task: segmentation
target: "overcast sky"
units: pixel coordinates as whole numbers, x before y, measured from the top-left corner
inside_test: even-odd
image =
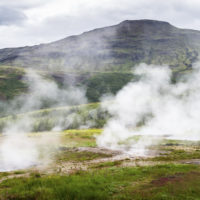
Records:
[[[79,34],[85,31],[100,27],[116,24],[124,20],[147,19],[151,19],[167,21],[178,27],[195,29],[200,30],[200,0],[120,0],[0,0],[0,48],[23,46],[44,43],[57,40],[73,34]]]

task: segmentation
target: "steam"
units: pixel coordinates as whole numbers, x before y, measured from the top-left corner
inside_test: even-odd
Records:
[[[20,169],[25,168],[42,163],[48,163],[51,159],[51,151],[59,145],[60,141],[59,135],[53,132],[52,134],[43,134],[39,136],[35,137],[30,137],[29,133],[33,130],[35,119],[30,115],[25,114],[21,114],[15,119],[8,122],[6,127],[4,127],[2,135],[0,138],[0,171],[8,171],[16,169]],[[19,97],[14,100],[8,105],[9,109],[13,110],[13,113],[25,113],[28,111],[37,110],[41,108],[46,104],[48,104],[51,106],[62,106],[60,105],[68,106],[86,103],[88,101],[85,97],[85,91],[83,88],[79,88],[72,86],[65,89],[59,88],[55,82],[46,79],[42,77],[34,71],[27,71],[26,76],[26,80],[29,84],[29,92]],[[56,125],[52,129],[56,128],[62,129],[59,124],[55,124]],[[70,120],[69,118],[62,120]]]
[[[137,67],[133,70],[134,75],[138,77],[139,81],[135,82],[134,80],[121,89],[115,97],[104,98],[103,109],[106,110],[111,117],[105,125],[103,133],[97,137],[97,144],[101,147],[124,151],[136,155],[147,155],[150,146],[156,144],[164,138],[187,140],[200,140],[200,69],[199,64],[195,64],[192,71],[187,74],[182,76],[175,84],[171,84],[172,74],[171,69],[167,66],[158,66],[142,64]],[[85,96],[85,89],[72,86],[62,89],[54,82],[44,78],[33,71],[27,71],[26,76],[26,80],[29,84],[29,92],[17,98],[9,104],[9,109],[16,113],[23,113],[7,123],[0,138],[0,171],[6,171],[25,168],[42,163],[47,163],[51,161],[51,151],[60,144],[59,135],[54,132],[59,130],[66,129],[75,121],[82,128],[86,128],[94,126],[94,121],[100,117],[107,118],[103,113],[94,109],[87,111],[88,113],[84,113],[84,117],[77,113],[69,111],[66,116],[62,115],[59,117],[56,112],[51,113],[51,118],[59,118],[51,128],[53,134],[42,134],[41,136],[33,137],[28,134],[33,131],[35,120],[34,115],[22,114],[27,112],[47,107],[68,106],[83,104],[87,103]]]
[[[121,89],[115,97],[109,102],[104,104],[104,108],[108,110],[112,117],[107,123],[102,134],[96,139],[99,146],[108,148],[121,150],[132,154],[141,155],[148,153],[148,149],[151,145],[156,144],[161,139],[165,137],[172,139],[189,140],[200,140],[200,69],[199,64],[195,64],[191,73],[186,76],[184,76],[175,84],[171,83],[172,72],[168,66],[158,66],[142,64],[134,69],[134,74],[140,77],[139,82],[131,82]]]

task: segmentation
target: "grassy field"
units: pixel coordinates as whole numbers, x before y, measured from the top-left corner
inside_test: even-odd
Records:
[[[67,147],[95,147],[96,145],[96,141],[95,136],[101,134],[102,130],[103,129],[95,129],[79,130],[73,129],[75,130],[67,130],[62,132],[62,144],[66,146]]]
[[[97,170],[83,171],[76,171],[76,173],[68,175],[61,175],[55,174],[47,175],[43,175],[39,173],[33,173],[27,177],[12,178],[4,181],[0,184],[0,191],[1,199],[52,199],[56,200],[69,199],[101,199],[99,200],[108,199],[136,199],[140,200],[145,199],[145,200],[178,199],[199,199],[200,194],[200,190],[199,186],[200,182],[200,166],[177,164],[166,164],[164,165],[136,167],[115,167],[115,166]]]
[[[122,155],[118,152],[99,148],[96,145],[95,137],[101,133],[103,129],[88,129],[78,130],[74,129],[55,133],[60,135],[61,139],[59,146],[55,152],[51,163],[44,167],[37,166],[26,169],[0,173],[0,200],[23,200],[27,199],[32,200],[66,200],[76,199],[91,200],[98,199],[102,200],[106,199],[137,200],[180,200],[184,199],[191,200],[196,200],[200,199],[200,143],[196,142],[167,140],[163,140],[159,145],[150,147],[153,150],[157,150],[157,155],[149,157],[129,157]],[[32,133],[28,135],[34,138],[40,136],[45,133]]]

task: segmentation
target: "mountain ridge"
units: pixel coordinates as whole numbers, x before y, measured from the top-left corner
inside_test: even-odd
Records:
[[[116,25],[99,28],[85,32],[79,35],[74,35],[49,43],[30,46],[0,49],[0,64],[46,70],[93,71],[125,71],[129,70],[134,66],[142,62],[149,64],[168,64],[173,68],[185,70],[191,66],[191,64],[197,60],[200,50],[200,31],[188,29],[181,29],[174,26],[167,22],[147,19],[143,19],[141,20],[126,20]]]

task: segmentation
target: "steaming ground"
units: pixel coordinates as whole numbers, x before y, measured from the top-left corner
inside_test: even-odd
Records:
[[[105,102],[103,108],[111,117],[103,129],[89,129],[90,124],[94,124],[89,120],[82,124],[80,108],[71,106],[77,113],[66,112],[68,116],[57,116],[63,107],[58,107],[59,112],[39,111],[40,116],[50,112],[51,117],[59,119],[50,132],[31,132],[35,124],[33,113],[18,115],[8,122],[0,138],[0,199],[82,199],[144,199],[148,200],[163,199],[174,199],[181,200],[187,198],[195,200],[200,197],[200,149],[198,117],[199,99],[199,71],[197,66],[191,77],[186,77],[175,85],[170,84],[171,72],[168,67],[151,66],[141,65],[133,72],[141,77],[139,82],[132,82],[125,86],[111,101]],[[9,108],[18,113],[25,112],[41,108],[47,95],[55,106],[66,105],[73,105],[73,103],[85,103],[84,90],[79,88],[64,90],[59,89],[55,84],[37,75],[30,93],[25,96],[24,103],[20,108],[16,107],[18,101],[12,103]],[[91,117],[102,117],[102,113],[95,112],[94,105],[84,105]],[[74,121],[80,123],[78,129],[69,130],[68,125]],[[67,102],[59,101],[65,98]]]
[[[199,123],[200,117],[200,72],[198,63],[194,66],[193,72],[189,75],[184,77],[175,84],[171,84],[171,79],[172,73],[168,66],[156,66],[143,64],[134,69],[133,74],[139,77],[139,81],[135,82],[131,82],[119,91],[116,96],[103,103],[103,109],[108,112],[111,117],[107,122],[105,126],[102,134],[95,135],[98,148],[109,149],[112,151],[118,151],[129,157],[160,155],[160,150],[156,153],[157,150],[151,148],[161,143],[163,139],[190,140],[198,141],[200,138],[200,127]],[[60,138],[60,134],[45,134],[38,138],[29,137],[29,133],[33,130],[34,121],[30,114],[23,117],[18,117],[7,124],[3,131],[0,147],[0,171],[9,171],[18,169],[22,169],[43,163],[49,164],[54,158],[51,153],[56,151],[61,145]],[[64,90],[59,88],[55,83],[44,78],[32,71],[27,71],[27,77],[30,84],[30,89],[29,93],[19,97],[10,104],[8,109],[12,109],[14,113],[21,113],[42,108],[46,102],[50,102],[53,107],[66,105],[65,106],[77,105],[86,103],[85,92],[84,88],[71,87]],[[93,124],[90,120],[84,119],[84,127],[81,123],[81,117],[79,113],[73,114],[73,113],[64,118],[60,117],[56,124],[52,127],[52,131],[56,131],[68,129],[69,125],[75,121],[79,124],[79,128],[88,128]],[[73,144],[77,142],[73,135],[68,140]],[[18,107],[18,102],[23,102],[22,106]],[[84,141],[84,137],[90,137],[92,136],[84,136],[79,140]],[[88,114],[92,115],[93,111]],[[55,115],[55,118],[59,117]]]
[[[15,170],[28,168],[40,165],[45,166],[52,162],[53,157],[51,152],[55,152],[58,147],[60,143],[60,137],[58,134],[54,133],[44,133],[41,135],[37,136],[37,137],[32,135],[32,136],[25,134],[21,134],[16,134],[7,135],[0,137],[1,152],[0,157],[0,171],[11,171]]]
[[[1,139],[0,144],[0,171],[8,171],[30,167],[39,163],[48,163],[52,159],[50,156],[51,149],[57,147],[59,144],[59,135],[46,134],[41,136],[39,139],[30,138],[28,134],[32,131],[35,125],[34,120],[31,116],[26,115],[26,116],[17,118],[7,123],[7,125],[3,130]],[[8,109],[12,110],[13,114],[20,113],[24,113],[29,111],[38,110],[44,106],[44,104],[48,103],[55,107],[63,105],[67,106],[81,104],[88,102],[85,97],[85,90],[81,88],[71,87],[64,90],[59,88],[55,82],[45,79],[35,72],[33,71],[27,71],[26,78],[29,84],[29,91],[28,93],[18,97],[7,105],[5,105]],[[62,129],[59,122],[51,129]],[[69,117],[66,119],[62,119],[67,122],[64,124],[69,124],[73,117]]]
[[[150,146],[157,144],[164,138],[183,140],[200,140],[200,65],[198,64],[194,65],[192,73],[184,77],[175,84],[171,83],[172,72],[168,66],[158,66],[141,64],[134,70],[134,74],[140,77],[139,82],[132,82],[128,84],[112,99],[111,98],[112,103],[108,103],[104,105],[104,109],[108,110],[108,111],[112,117],[107,123],[102,134],[97,139],[97,144],[101,147],[124,151],[134,155],[144,155],[148,153]]]

